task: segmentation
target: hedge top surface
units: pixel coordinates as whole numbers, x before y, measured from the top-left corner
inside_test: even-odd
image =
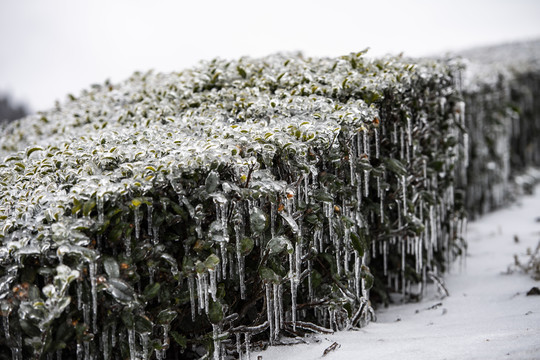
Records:
[[[378,114],[373,102],[382,98],[384,89],[391,88],[399,93],[414,77],[431,77],[436,79],[448,71],[444,64],[428,61],[413,64],[402,58],[367,60],[358,53],[336,59],[306,59],[299,56],[288,57],[277,55],[261,59],[241,59],[237,61],[214,60],[184,72],[168,74],[137,73],[120,85],[96,85],[55,109],[16,121],[3,130],[0,153],[3,159],[0,165],[0,237],[4,237],[16,230],[38,231],[41,237],[55,234],[48,224],[56,220],[62,222],[67,210],[76,202],[98,197],[109,199],[131,192],[144,194],[157,184],[170,181],[179,173],[188,173],[196,169],[215,169],[221,165],[234,166],[241,180],[246,181],[250,166],[256,166],[258,156],[264,161],[271,161],[278,145],[306,158],[301,166],[306,173],[310,171],[309,148],[316,144],[329,147],[336,146],[333,140],[342,127],[369,128],[378,125]],[[250,182],[251,186],[285,187],[283,183],[273,181],[261,170],[257,182]],[[28,239],[10,245],[16,248],[26,246]],[[9,251],[4,242],[1,257],[4,261]]]

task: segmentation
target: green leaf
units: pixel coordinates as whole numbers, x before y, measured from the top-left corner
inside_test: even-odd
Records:
[[[143,203],[142,199],[140,198],[134,198],[136,199],[132,199],[131,203],[132,207],[137,208]]]
[[[96,202],[94,200],[90,200],[86,202],[85,201],[83,208],[83,214],[84,216],[88,216],[94,208],[96,206]]]
[[[237,66],[237,70],[240,76],[244,79],[246,79],[247,75],[246,71],[241,67],[239,66]]]
[[[207,269],[211,270],[215,270],[216,266],[220,263],[220,261],[219,257],[214,254],[210,254],[205,261],[204,264],[206,268]]]
[[[43,148],[39,147],[34,147],[27,149],[26,154],[27,158],[28,157],[33,153],[37,151],[43,151]]]
[[[247,237],[243,237],[240,243],[240,248],[241,252],[244,256],[249,254],[252,250],[254,246],[254,242],[251,238]]]
[[[180,334],[179,333],[175,331],[171,331],[170,333],[173,338],[175,342],[183,348],[186,348],[187,346],[187,340],[185,336]]]
[[[136,332],[141,333],[151,333],[153,329],[153,324],[146,316],[142,316],[140,315],[135,318],[135,328]]]
[[[161,311],[158,315],[156,320],[157,324],[163,325],[167,325],[171,323],[176,318],[178,314],[175,310],[166,309]]]
[[[160,288],[161,287],[159,282],[155,282],[157,283],[150,284],[146,286],[143,292],[143,296],[147,301],[152,299],[158,295]]]
[[[211,323],[216,324],[220,323],[223,319],[224,315],[222,306],[220,302],[218,301],[214,301],[210,298],[209,305],[208,314],[208,318]]]
[[[407,171],[405,166],[398,160],[394,158],[385,158],[385,163],[387,168],[391,171],[399,175],[404,176],[402,175],[407,175]]]
[[[368,246],[368,243],[366,238],[364,229],[359,229],[359,233],[352,231],[350,235],[351,241],[354,249],[358,252],[359,256],[363,256]]]
[[[319,189],[315,191],[314,192],[314,197],[317,201],[324,202],[328,202],[332,203],[334,200],[332,196],[327,192],[323,189]]]

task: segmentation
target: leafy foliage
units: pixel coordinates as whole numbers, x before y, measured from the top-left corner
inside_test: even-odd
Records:
[[[2,133],[0,175],[0,298],[5,338],[0,348],[10,348],[14,358],[41,358],[58,351],[70,357],[164,358],[180,351],[189,359],[212,354],[215,358],[248,350],[253,339],[276,343],[281,337],[306,331],[326,332],[365,324],[371,317],[370,293],[384,301],[387,282],[405,294],[413,283],[425,282],[425,272],[440,269],[465,247],[461,235],[465,218],[466,164],[478,155],[467,148],[462,96],[454,83],[461,67],[446,61],[414,61],[393,57],[368,61],[361,52],[334,59],[309,59],[277,55],[261,59],[214,60],[182,73],[165,74],[137,73],[120,85],[96,85],[58,108],[11,123]]]

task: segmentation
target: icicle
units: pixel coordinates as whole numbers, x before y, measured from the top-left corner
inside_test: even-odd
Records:
[[[236,348],[238,355],[238,360],[242,360],[241,337],[241,333],[236,333]]]
[[[10,333],[9,316],[11,311],[4,313],[2,317],[2,320],[4,331],[6,343],[8,345],[10,345],[11,338]]]
[[[361,282],[362,290],[362,297],[366,299],[369,299],[369,296],[368,291],[366,287],[365,280],[365,278],[362,278]],[[362,260],[362,265],[367,267],[367,262],[368,256],[367,251],[363,253]]]
[[[367,130],[365,130],[362,132],[363,138],[363,145],[365,154],[369,157],[370,155],[369,136],[368,138],[367,134]]]
[[[153,235],[152,239],[153,245],[158,245],[159,243],[159,227],[157,226],[153,226],[152,235]]]
[[[225,201],[215,201],[216,205],[216,213],[221,224],[222,230],[222,235],[225,241],[228,242],[229,240],[228,230],[227,223],[227,202]]]
[[[109,329],[108,327],[104,327],[104,328],[102,331],[102,336],[101,341],[102,347],[103,359],[109,359]]]
[[[89,343],[90,342],[86,341],[84,343],[84,359],[86,360],[90,360],[90,348]]]
[[[275,237],[275,230],[276,216],[277,212],[276,205],[274,202],[271,202],[271,224],[270,222],[271,228],[271,236],[272,238]]]
[[[311,260],[307,260],[308,272],[308,297],[311,301],[313,299],[313,295],[312,276],[312,264]]]
[[[227,251],[226,244],[225,242],[221,242],[220,245],[221,261],[222,277],[224,281],[227,277],[228,253],[227,255]]]
[[[305,199],[304,199],[306,204],[310,203],[309,202],[309,174],[308,174],[304,176],[304,187],[305,187],[304,191]]]
[[[280,323],[280,319],[281,305],[279,301],[279,289],[280,285],[277,284],[273,284],[273,294],[274,302],[273,306],[274,314],[274,321],[275,327],[274,334],[271,335],[276,339],[277,339],[281,327]]]
[[[135,236],[136,240],[139,240],[140,238],[140,227],[141,217],[140,210],[138,207],[134,209],[134,218],[135,232]],[[128,250],[131,251],[130,246],[126,247],[130,249]]]
[[[383,242],[383,273],[385,277],[387,274],[387,259],[388,253],[387,242],[385,239]]]
[[[149,333],[145,332],[144,332],[140,334],[142,342],[143,351],[143,355],[142,359],[147,360],[149,357]]]
[[[195,290],[194,279],[193,275],[189,275],[188,280],[188,286],[190,294],[191,312],[192,317],[192,321],[195,321],[196,311],[195,294]]]
[[[403,130],[404,129],[400,128],[400,158],[401,160],[405,159],[405,142]]]
[[[89,272],[91,285],[92,305],[92,330],[94,334],[97,334],[97,315],[98,317],[97,310],[98,306],[97,297],[97,293],[96,270],[96,263],[90,260],[89,265]]]
[[[289,273],[291,289],[291,309],[293,328],[294,332],[296,329],[296,310],[297,310],[296,306],[297,287],[297,283],[295,277],[295,270],[293,254],[289,254],[289,264],[290,266]]]
[[[62,349],[58,349],[56,352],[56,360],[62,360]]]
[[[208,272],[209,272],[210,282],[210,293],[214,302],[217,301],[217,296],[216,298],[217,292],[217,286],[216,271],[211,269],[209,269]]]
[[[368,197],[369,195],[369,173],[371,173],[367,170],[364,170],[364,193],[365,197]]]
[[[209,293],[209,286],[208,275],[207,273],[203,273],[202,278],[203,291],[204,301],[204,310],[207,315],[209,311],[210,298]]]
[[[435,213],[435,209],[433,205],[431,206],[430,207],[430,224],[431,234],[430,243],[430,247],[432,247],[436,245],[436,241],[437,233],[436,226]]]
[[[219,339],[221,331],[220,327],[216,324],[212,324],[213,332],[213,340],[214,348],[213,359],[216,360],[220,360],[221,358],[221,342]]]
[[[82,344],[78,341],[76,347],[76,359],[79,360],[84,360],[84,352]]]
[[[202,275],[201,273],[197,273],[197,290],[198,294],[199,310],[204,309],[205,306],[204,301],[205,303],[204,294],[204,288]],[[199,313],[200,315],[200,310]]]
[[[407,202],[406,191],[407,187],[405,174],[404,176],[403,174],[401,178],[402,182],[402,186],[403,208],[404,216],[407,216]]]
[[[407,115],[406,117],[407,119],[407,134],[408,146],[412,146],[412,130],[411,117]]]
[[[469,164],[469,134],[465,133],[463,136],[463,148],[464,155],[463,166],[465,169],[468,168]]]
[[[265,284],[266,301],[267,313],[267,317],[269,324],[269,335],[270,345],[273,345],[274,331],[274,309],[275,305],[273,304],[272,293],[271,287],[272,285],[268,283]]]
[[[148,216],[148,235],[152,236],[153,222],[153,206],[152,204],[148,204],[147,206]]]
[[[354,275],[354,286],[356,295],[359,299],[360,296],[361,290],[361,274],[360,269],[361,271],[360,264],[360,258],[357,252],[355,252],[355,256]]]
[[[378,159],[380,155],[380,141],[379,136],[378,129],[376,129],[376,128],[372,130],[374,130],[375,140],[375,158],[377,158]]]
[[[245,273],[244,256],[242,255],[241,248],[241,235],[242,237],[240,226],[236,225],[235,224],[236,244],[236,253],[238,266],[238,270],[240,290],[241,299],[246,299]]]
[[[96,199],[98,215],[98,222],[101,224],[103,224],[104,220],[104,200],[102,196],[96,195]]]
[[[170,343],[169,335],[170,325],[165,324],[165,325],[161,326],[163,327],[163,343],[164,348],[160,350],[156,350],[156,357],[161,360],[167,359],[166,358],[166,353]]]
[[[130,360],[139,360],[138,358],[138,354],[136,349],[135,336],[135,332],[134,328],[130,328],[126,331],[128,331],[128,341],[130,356]]]
[[[380,202],[380,222],[381,224],[384,223],[384,198],[381,193]]]
[[[361,207],[363,194],[362,196],[362,180],[361,175],[357,173],[356,176],[356,185],[357,209],[360,209]]]
[[[248,360],[251,360],[250,353],[250,334],[246,332],[247,333],[244,333],[245,341],[245,345],[246,353],[245,351],[246,356],[244,357]]]

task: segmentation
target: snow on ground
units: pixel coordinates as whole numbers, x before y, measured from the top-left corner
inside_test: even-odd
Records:
[[[433,287],[420,303],[397,305],[377,311],[378,321],[359,330],[305,339],[308,344],[272,347],[251,357],[262,356],[263,360],[283,359],[292,360],[321,359],[335,360],[352,359],[404,359],[540,359],[540,296],[525,296],[533,286],[540,287],[540,283],[519,272],[507,273],[508,267],[514,263],[514,254],[524,256],[528,247],[534,250],[540,238],[540,187],[536,187],[535,195],[522,198],[519,202],[505,209],[487,215],[481,219],[470,224],[467,235],[469,247],[466,263],[462,268],[456,263],[444,280],[451,296],[441,299]],[[323,352],[335,342],[340,345],[323,357]]]

